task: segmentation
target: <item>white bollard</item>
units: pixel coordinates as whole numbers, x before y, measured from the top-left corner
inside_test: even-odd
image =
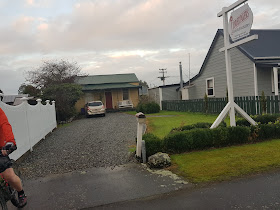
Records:
[[[141,158],[142,141],[143,129],[145,124],[146,118],[146,116],[141,112],[140,112],[135,115],[137,119],[138,123],[137,132],[137,141],[136,154],[136,158]]]

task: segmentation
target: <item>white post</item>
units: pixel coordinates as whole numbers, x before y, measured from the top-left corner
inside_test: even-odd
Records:
[[[277,95],[278,96],[279,95],[278,84],[278,68],[274,67],[273,66],[274,78],[274,83],[275,97]]]
[[[28,114],[28,98],[24,97],[20,99],[24,105],[25,113],[26,120],[27,126],[28,137],[29,141],[30,151],[31,153],[33,150],[33,148],[31,140],[30,129],[30,125],[28,117],[29,117]]]
[[[253,67],[254,67],[254,87],[255,101],[258,95],[258,89],[257,74],[257,68],[255,63]],[[258,107],[257,109],[258,105],[257,107],[257,101],[255,102],[256,114],[258,113]]]
[[[258,96],[258,89],[257,74],[257,69],[255,63],[254,65],[254,92],[255,96]]]
[[[136,156],[137,158],[141,158],[142,145],[142,141],[143,129],[145,124],[146,116],[142,113],[140,112],[135,115],[137,119],[138,123],[137,130],[137,139]]]
[[[162,88],[159,87],[159,96],[160,106],[160,110],[162,110]]]
[[[227,49],[225,49],[225,54],[226,68],[227,80],[228,94],[228,98],[230,106],[230,125],[232,126],[236,126],[235,117],[235,112],[233,104],[234,103],[233,90],[232,76],[231,65],[231,60],[230,51]],[[227,13],[224,13],[223,16],[224,37],[224,46],[227,47],[230,45],[228,29],[228,18]]]

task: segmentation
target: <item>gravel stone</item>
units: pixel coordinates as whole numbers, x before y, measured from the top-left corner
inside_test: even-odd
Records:
[[[113,167],[124,164],[134,160],[134,155],[129,152],[129,146],[136,144],[137,128],[137,121],[135,116],[122,113],[107,113],[105,117],[95,117],[79,119],[74,121],[67,126],[59,128],[55,130],[43,140],[35,146],[34,150],[18,165],[21,173],[21,177],[28,179],[30,178],[43,177],[52,174],[60,174],[78,170],[83,170],[94,167]]]

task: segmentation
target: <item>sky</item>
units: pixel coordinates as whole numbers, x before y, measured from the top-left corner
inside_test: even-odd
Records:
[[[159,78],[161,75],[159,69],[166,69],[166,77],[165,84],[179,84],[179,62],[182,62],[183,78],[185,82],[189,80],[189,71],[191,77],[195,76],[199,71],[215,35],[218,29],[223,27],[223,19],[216,16],[223,8],[231,5],[236,0],[172,0],[47,0],[0,0],[0,89],[6,94],[17,94],[19,86],[26,82],[27,72],[36,69],[42,65],[44,61],[58,61],[62,59],[71,62],[77,62],[83,73],[90,75],[116,74],[135,73],[138,79],[147,82],[150,87],[158,86],[163,84]],[[254,15],[253,29],[280,29],[280,0],[249,0],[248,3]]]

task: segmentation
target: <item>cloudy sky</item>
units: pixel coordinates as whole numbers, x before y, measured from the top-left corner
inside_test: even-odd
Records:
[[[77,62],[85,74],[94,75],[129,73],[135,73],[139,80],[145,80],[151,87],[161,85],[159,69],[167,68],[167,75],[166,84],[179,83],[179,62],[182,61],[184,81],[188,81],[189,69],[189,54],[190,62],[191,77],[198,73],[204,59],[218,28],[222,28],[222,18],[217,18],[217,13],[221,11],[222,7],[231,5],[236,0],[172,0],[42,0],[0,0],[0,88],[6,94],[16,94],[20,85],[25,82],[26,72],[37,68],[46,60],[58,60],[63,59],[72,62]],[[254,14],[253,29],[280,29],[280,0],[249,0],[248,2]]]

